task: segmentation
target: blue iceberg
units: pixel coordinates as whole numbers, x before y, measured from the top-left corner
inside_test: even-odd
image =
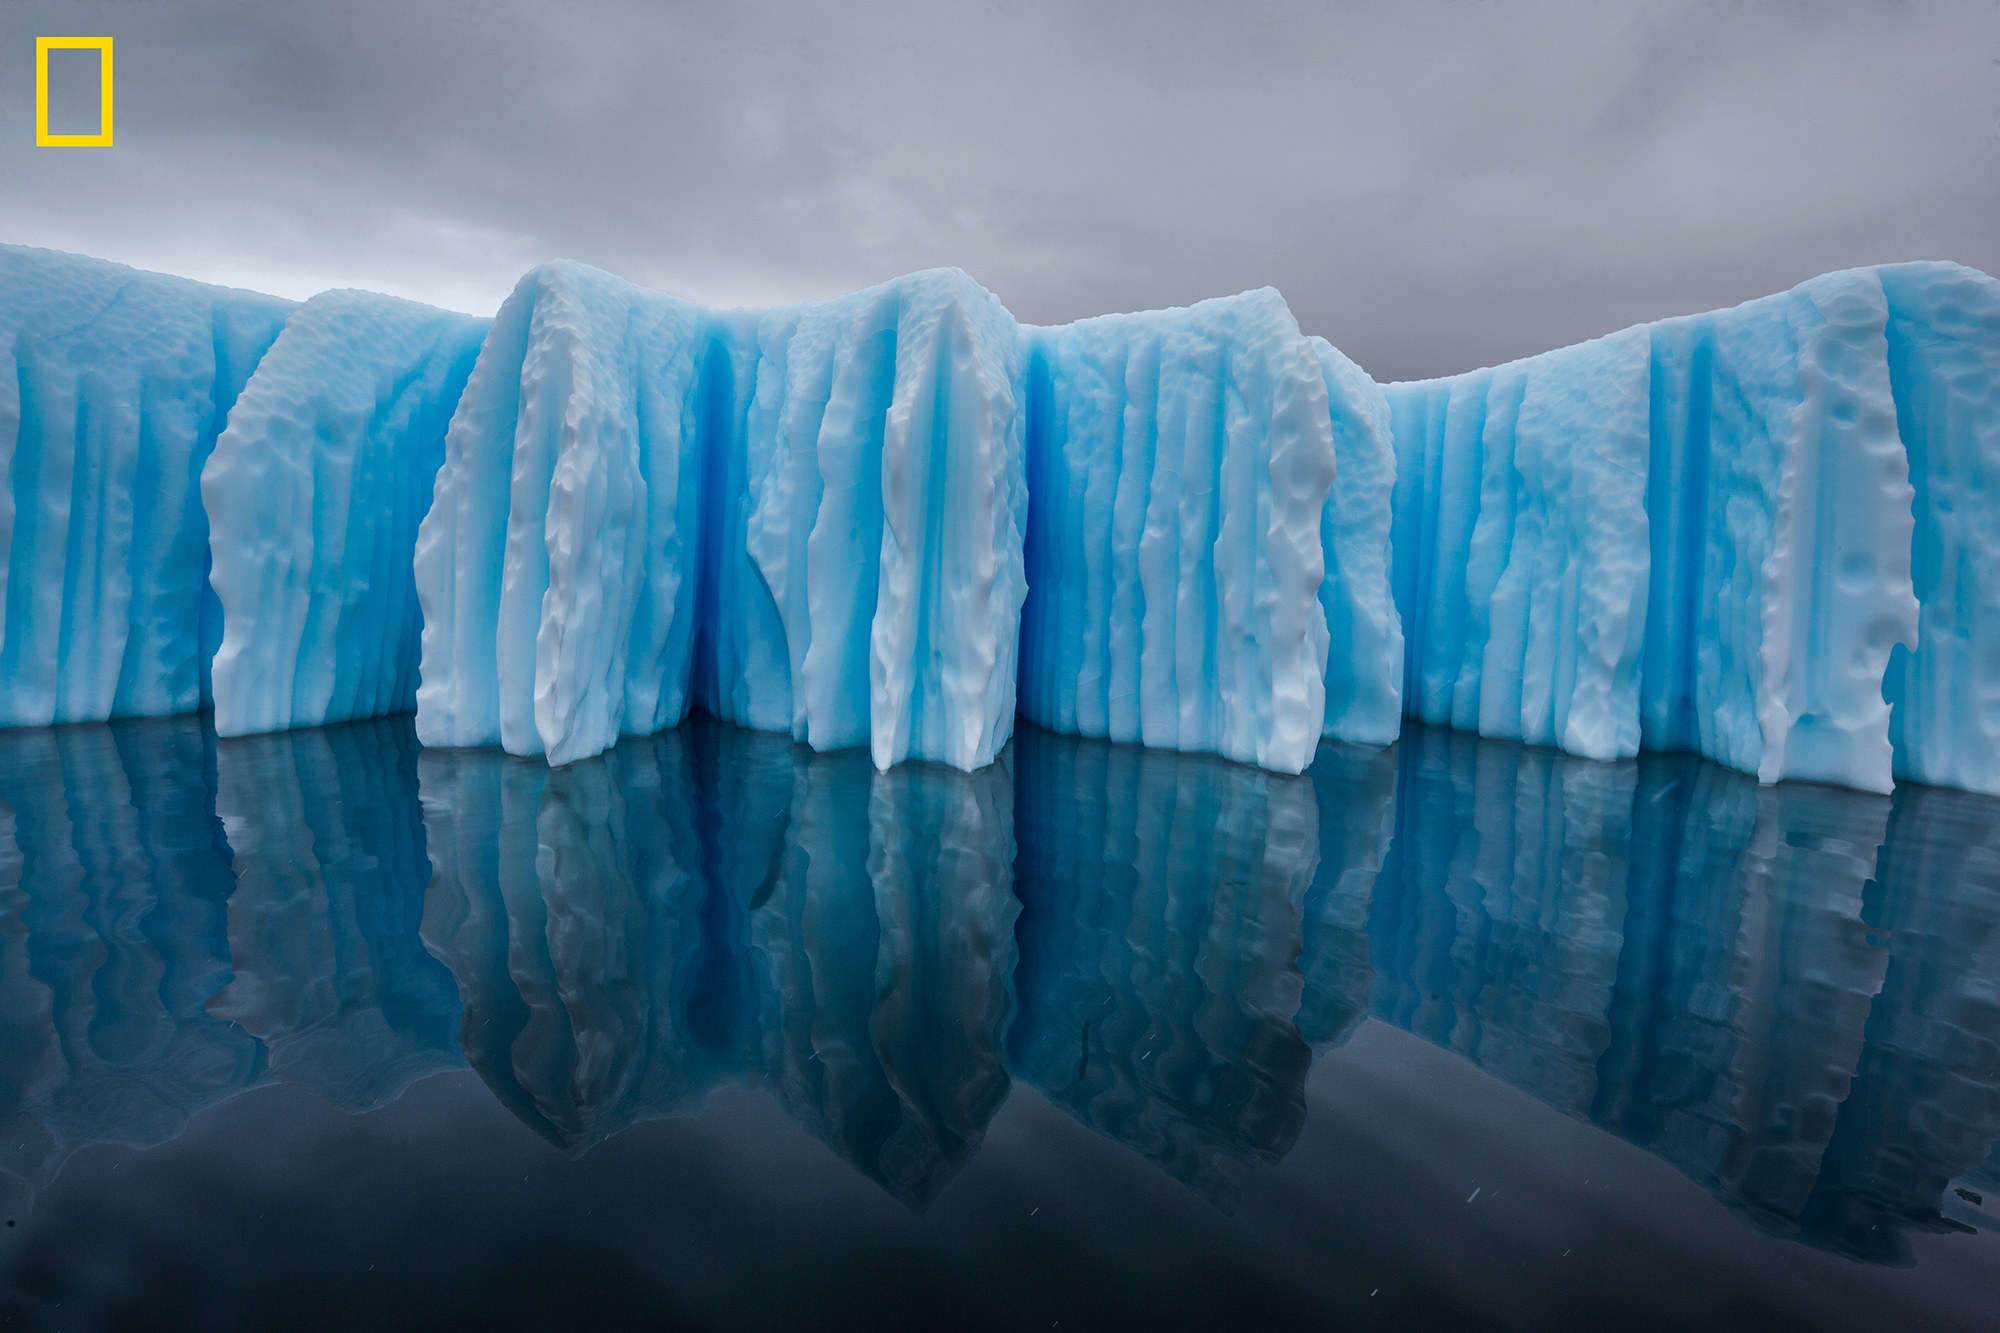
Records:
[[[428,747],[496,747],[560,767],[678,724],[692,709],[828,751],[865,747],[879,770],[917,758],[972,772],[995,762],[1020,716],[1058,733],[1219,755],[1284,774],[1305,772],[1322,741],[1390,744],[1407,716],[1602,760],[1683,749],[1754,775],[1888,791],[1897,778],[2000,791],[2000,282],[1955,264],[1905,264],[1833,273],[1729,310],[1663,320],[1491,369],[1384,386],[1322,339],[1306,336],[1275,290],[1049,328],[1020,326],[994,296],[958,270],[928,270],[836,299],[760,311],[714,311],[563,260],[530,271],[491,322],[352,291],[294,304],[47,252],[0,248],[0,442],[4,620],[0,625],[0,723],[26,725],[213,709],[230,736],[409,712]]]
[[[761,729],[783,730],[821,750],[867,744],[879,768],[922,757],[969,770],[991,763],[1012,732],[1028,500],[1023,465],[1022,350],[1017,327],[997,299],[957,270],[933,270],[831,301],[758,313],[715,316],[707,334],[707,524],[696,700],[716,717]]]
[[[1897,430],[1908,452],[1908,470],[1915,497],[1910,571],[1919,606],[1916,642],[1894,650],[1882,690],[1892,709],[1890,730],[1897,777],[2000,795],[2000,282],[1974,270],[1944,263],[1887,266],[1878,272],[1888,303],[1886,338]]]

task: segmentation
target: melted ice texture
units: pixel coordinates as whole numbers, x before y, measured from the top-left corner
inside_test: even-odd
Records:
[[[2000,793],[2000,282],[1959,265],[1926,262],[1838,272],[1730,310],[1662,321],[1491,369],[1385,386],[1297,323],[1275,290],[1050,328],[1024,327],[963,272],[928,270],[835,300],[762,311],[711,311],[567,261],[531,270],[491,322],[350,290],[296,304],[42,250],[0,250],[0,725],[213,711],[221,735],[267,732],[411,710],[429,747],[496,746],[563,766],[702,710],[827,751],[867,745],[877,768],[921,758],[972,771],[995,760],[1020,714],[1055,730],[1302,771],[1322,739],[1387,745],[1408,715],[1594,758],[1691,749],[1770,782],[1792,777],[1885,791],[1897,777]]]

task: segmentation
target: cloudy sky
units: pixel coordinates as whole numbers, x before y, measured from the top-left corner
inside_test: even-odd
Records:
[[[364,286],[484,314],[535,261],[568,256],[710,304],[761,304],[831,295],[925,266],[959,265],[995,291],[1022,320],[1043,323],[1277,285],[1301,319],[1384,379],[1445,373],[1553,347],[1649,318],[1736,302],[1848,264],[1945,257],[2000,273],[2000,0],[1695,0],[1674,4],[1420,0],[1373,4],[1120,2],[621,2],[0,0],[0,237],[301,297],[330,286]],[[116,40],[117,145],[107,150],[33,147],[34,36],[111,34]],[[57,62],[53,113],[71,117],[90,96],[87,64]]]

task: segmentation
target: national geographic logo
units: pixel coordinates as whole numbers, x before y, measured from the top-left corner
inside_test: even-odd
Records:
[[[114,141],[113,39],[109,37],[38,37],[36,41],[35,89],[36,93],[36,144],[40,147],[89,147],[112,146]],[[99,113],[97,133],[52,133],[50,127],[50,55],[52,51],[96,51],[98,68]],[[61,61],[58,78],[80,78],[85,74],[80,62]]]

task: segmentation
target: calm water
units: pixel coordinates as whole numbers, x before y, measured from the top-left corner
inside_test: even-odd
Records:
[[[782,739],[700,722],[558,772],[491,752],[421,752],[406,719],[218,743],[196,718],[0,734],[0,1326],[41,1328],[1186,1327],[2000,1327],[2000,801],[1916,787],[1886,798],[1797,784],[1769,788],[1682,756],[1607,765],[1421,728],[1387,752],[1326,746],[1305,778],[1024,730],[997,766],[971,776],[920,764],[877,775],[862,751],[817,756]]]

